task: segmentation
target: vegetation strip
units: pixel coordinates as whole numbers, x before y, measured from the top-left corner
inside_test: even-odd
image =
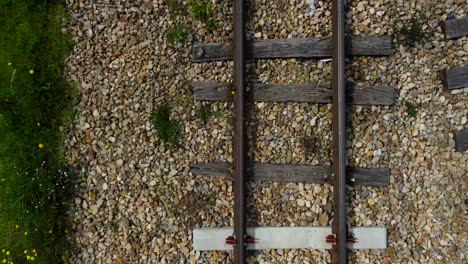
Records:
[[[63,71],[64,60],[71,49],[71,39],[62,33],[62,25],[65,15],[60,1],[45,1],[8,0],[0,2],[0,192],[0,263],[58,263],[67,259],[67,249],[69,245],[66,214],[73,183],[63,152],[62,139],[67,126],[73,117],[72,91],[66,81]]]

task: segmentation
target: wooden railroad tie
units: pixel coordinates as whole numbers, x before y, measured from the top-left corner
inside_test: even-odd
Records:
[[[267,102],[290,102],[313,103],[332,103],[332,92],[329,86],[325,85],[311,84],[270,84],[252,83],[248,85],[251,89],[249,96],[250,101]],[[351,86],[347,88],[348,96],[348,103],[356,105],[392,105],[396,102],[397,94],[394,88],[386,86],[363,86],[353,87]],[[194,92],[194,99],[201,101],[233,101],[232,86],[226,83],[206,82],[193,82],[192,85]]]
[[[468,87],[468,66],[463,66],[454,68],[448,69],[446,69],[441,72],[441,77],[443,84],[445,88],[450,90],[463,88]]]
[[[302,38],[280,39],[254,40],[246,42],[246,52],[247,58],[254,59],[294,58],[324,58],[331,57],[332,53],[331,37],[321,37],[319,38]],[[347,43],[347,51],[350,56],[389,56],[393,54],[392,40],[390,36],[353,36]],[[232,44],[228,42],[224,43],[195,43],[193,46],[193,61],[198,62],[219,61],[232,59]]]
[[[468,35],[468,17],[462,17],[464,18],[452,19],[444,21],[440,24],[446,39],[453,39],[461,37]]]
[[[256,163],[250,165],[248,169],[249,180],[256,181],[287,182],[297,182],[323,184],[327,183],[331,183],[331,168],[327,166],[293,165],[289,164],[278,164]],[[389,168],[354,168],[348,167],[348,185],[361,185],[382,187],[389,185]],[[211,163],[201,163],[190,166],[192,174],[201,176],[216,177],[232,179],[231,165],[226,162],[215,162]]]
[[[468,150],[468,128],[456,132],[455,135],[456,151],[461,152]]]

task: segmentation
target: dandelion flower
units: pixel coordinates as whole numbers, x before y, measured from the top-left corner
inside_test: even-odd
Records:
[[[34,74],[34,70],[32,69],[30,69],[29,72],[29,74],[32,74],[30,75]]]
[[[44,148],[44,145],[42,143],[37,146],[41,149]]]

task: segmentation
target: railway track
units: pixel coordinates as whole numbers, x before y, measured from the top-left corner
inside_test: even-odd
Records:
[[[389,170],[385,168],[348,168],[346,157],[346,122],[347,104],[380,105],[392,105],[396,99],[396,94],[392,87],[347,87],[345,76],[346,56],[387,56],[392,53],[391,38],[386,36],[380,37],[345,37],[345,0],[333,0],[332,11],[332,38],[293,39],[250,41],[245,41],[245,11],[244,0],[234,0],[233,44],[223,43],[195,44],[193,48],[194,61],[234,60],[234,79],[232,89],[229,84],[209,83],[194,83],[195,100],[233,101],[235,111],[233,176],[229,169],[230,165],[225,163],[195,164],[192,168],[193,174],[217,177],[225,177],[233,180],[234,200],[234,227],[194,229],[194,250],[234,250],[234,263],[239,264],[246,263],[247,250],[296,248],[331,249],[333,263],[347,263],[348,259],[347,255],[348,249],[382,249],[387,247],[387,232],[385,227],[349,227],[347,223],[346,184],[362,184],[374,186],[388,186]],[[247,143],[246,128],[247,104],[253,101],[323,103],[332,103],[333,121],[332,129],[333,145],[331,167],[281,164],[253,164],[247,160]],[[333,219],[331,227],[247,227],[246,202],[247,193],[246,184],[248,180],[305,182],[314,183],[331,183],[333,187]],[[332,77],[331,88],[312,84],[304,85],[291,85],[253,84],[251,91],[247,91],[245,65],[246,59],[267,58],[322,58],[332,56]]]

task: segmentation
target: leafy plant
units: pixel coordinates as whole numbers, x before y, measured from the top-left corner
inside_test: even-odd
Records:
[[[198,111],[197,116],[201,119],[204,124],[207,124],[209,120],[210,117],[213,116],[214,113],[209,105],[202,105]]]
[[[211,1],[203,0],[192,0],[187,3],[187,8],[191,13],[194,18],[198,19],[204,23],[205,23],[205,27],[208,32],[213,32],[213,31],[217,25],[217,20],[215,20],[212,16],[212,6],[210,2]]]
[[[167,144],[173,148],[176,144],[178,139],[181,135],[178,122],[170,119],[170,109],[167,104],[163,104],[157,108],[155,112],[151,116],[153,123],[157,129],[157,135],[163,143]]]
[[[395,22],[394,29],[396,35],[399,42],[405,46],[414,47],[418,43],[425,41],[427,38],[426,34],[423,29],[423,21],[419,15],[417,15],[412,17],[409,21],[402,21],[398,20]]]
[[[186,27],[188,26],[180,25],[178,25],[174,27],[166,32],[166,36],[167,40],[171,43],[179,42],[180,43],[187,41],[187,40],[191,33],[190,32],[190,28]]]
[[[422,104],[417,104],[417,105],[410,102],[405,102],[406,109],[406,113],[411,117],[416,117],[417,113],[418,112],[421,105]]]

